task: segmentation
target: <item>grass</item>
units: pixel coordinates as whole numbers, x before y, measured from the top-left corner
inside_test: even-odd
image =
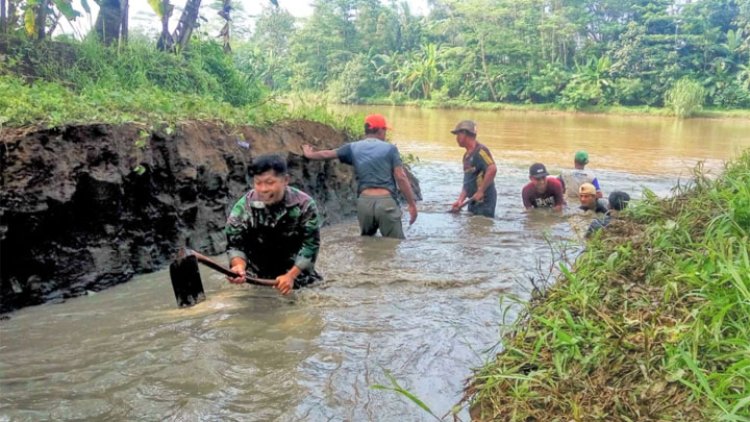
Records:
[[[711,181],[697,169],[693,184],[678,187],[671,198],[662,200],[647,192],[644,200],[594,238],[572,268],[562,267],[563,278],[540,298],[532,300],[496,359],[476,372],[468,392],[474,420],[550,421],[608,420],[750,421],[750,150],[728,166],[721,178]]]
[[[354,136],[362,132],[361,123],[356,122],[357,116],[346,117],[333,115],[323,106],[310,101],[301,102],[292,107],[278,101],[255,81],[252,75],[242,73],[221,50],[221,46],[214,42],[197,40],[183,56],[158,51],[150,40],[134,37],[126,46],[107,48],[94,41],[30,44],[22,40],[0,39],[0,123],[0,127],[44,126],[51,127],[71,124],[140,122],[148,124],[161,123],[171,124],[184,120],[215,120],[230,125],[268,126],[281,120],[302,119],[324,123]]]

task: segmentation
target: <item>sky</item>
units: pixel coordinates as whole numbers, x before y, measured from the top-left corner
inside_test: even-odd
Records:
[[[132,31],[141,31],[150,34],[158,34],[160,30],[160,24],[156,15],[148,4],[147,0],[130,0],[129,24]],[[79,38],[83,37],[93,25],[99,9],[93,0],[87,0],[92,12],[91,16],[81,16],[74,23],[65,22],[61,23],[61,32],[71,34]],[[311,0],[278,0],[279,7],[287,10],[296,17],[303,18],[312,15]],[[234,0],[235,4],[240,4],[248,16],[258,15],[264,5],[270,5],[270,0]],[[428,0],[404,0],[409,4],[412,15],[426,15],[428,11]],[[201,14],[212,22],[219,22],[219,18],[209,5],[214,4],[219,0],[202,0]],[[177,9],[185,4],[185,0],[171,0],[176,9],[172,17],[171,31],[173,31],[183,9]],[[74,0],[73,5],[76,10],[83,10],[79,0]],[[219,23],[215,23],[216,31],[217,33]],[[235,21],[235,25],[242,24]]]

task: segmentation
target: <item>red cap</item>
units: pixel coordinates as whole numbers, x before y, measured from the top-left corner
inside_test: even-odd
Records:
[[[387,124],[386,120],[384,116],[380,114],[370,114],[365,119],[365,126],[374,129],[391,129]]]

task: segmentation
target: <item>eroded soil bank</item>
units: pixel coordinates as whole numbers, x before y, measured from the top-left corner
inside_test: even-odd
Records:
[[[164,268],[173,258],[177,247],[188,246],[208,254],[219,254],[226,248],[223,230],[227,210],[251,186],[246,170],[254,157],[264,152],[277,152],[288,157],[292,184],[311,194],[318,202],[326,224],[355,213],[355,186],[351,167],[329,162],[310,162],[301,157],[301,144],[311,143],[320,147],[332,148],[344,143],[345,135],[325,125],[307,121],[287,121],[265,129],[249,127],[229,127],[218,123],[189,121],[156,127],[133,123],[122,125],[93,124],[46,128],[3,129],[0,133],[0,277],[0,313],[20,307],[80,295],[126,281],[134,275]]]

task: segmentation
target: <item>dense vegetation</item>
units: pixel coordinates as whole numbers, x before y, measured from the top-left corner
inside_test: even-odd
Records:
[[[550,103],[577,108],[596,105],[664,105],[666,99],[682,107],[711,106],[733,108],[750,106],[750,2],[739,0],[702,0],[690,2],[675,0],[434,0],[428,17],[413,16],[405,3],[391,2],[387,7],[374,0],[317,1],[312,16],[298,26],[286,12],[269,8],[260,18],[249,44],[255,53],[254,67],[278,90],[328,91],[338,101],[357,102],[387,99],[396,102],[411,100],[508,102],[513,103]],[[703,89],[685,91],[684,87],[694,85]]]
[[[618,106],[642,107],[668,107],[675,116],[691,116],[705,106],[715,109],[750,108],[750,2],[743,0],[432,0],[428,16],[414,16],[406,2],[370,0],[313,0],[313,15],[303,19],[293,17],[288,11],[267,1],[261,15],[250,18],[228,0],[217,4],[222,28],[212,35],[191,15],[170,33],[168,16],[175,7],[168,1],[150,1],[162,22],[162,33],[154,40],[128,35],[127,16],[117,16],[117,25],[106,26],[100,15],[125,0],[96,1],[102,9],[91,32],[82,43],[62,36],[77,53],[57,62],[28,50],[39,48],[38,40],[51,38],[61,19],[74,19],[88,10],[75,11],[66,0],[1,0],[0,38],[35,40],[37,44],[0,59],[3,89],[18,90],[30,81],[7,78],[18,73],[20,62],[39,80],[55,84],[34,89],[66,95],[79,95],[95,110],[81,110],[83,114],[102,113],[110,106],[127,114],[130,109],[156,104],[169,108],[164,97],[177,97],[175,108],[200,116],[237,118],[253,112],[233,110],[262,102],[271,95],[294,96],[305,92],[318,100],[357,103],[416,103],[455,106],[499,104],[545,104],[563,108],[584,109]],[[113,75],[99,76],[113,59],[125,61]],[[200,0],[186,0],[183,16],[201,4]],[[125,93],[135,84],[145,89],[145,97]],[[16,117],[2,113],[5,120],[14,121]],[[94,45],[113,45],[109,51]]]
[[[107,47],[91,39],[80,42],[35,43],[28,40],[15,38],[4,41],[0,39],[0,107],[0,127],[34,124],[54,126],[72,123],[101,122],[117,123],[136,121],[144,123],[171,122],[187,119],[217,120],[232,125],[249,124],[262,127],[279,120],[301,118],[321,122],[343,130],[355,136],[362,131],[361,116],[333,116],[320,102],[304,102],[293,108],[270,100],[268,89],[238,69],[231,56],[225,54],[218,42],[193,40],[191,49],[177,55],[157,49],[154,40],[136,38],[121,47]]]
[[[625,218],[608,226],[576,261],[574,269],[563,269],[563,279],[548,290],[543,300],[533,300],[515,330],[504,341],[505,351],[476,374],[473,385],[475,418],[483,420],[644,420],[737,421],[750,419],[750,231],[750,152],[745,153],[717,180],[710,180],[699,173],[692,186],[680,188],[670,199],[662,200],[647,192],[646,199],[630,209]]]

